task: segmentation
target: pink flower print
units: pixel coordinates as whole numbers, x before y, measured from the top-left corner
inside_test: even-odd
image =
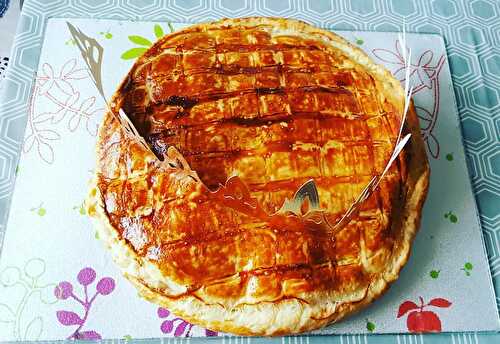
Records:
[[[413,56],[412,60],[417,62],[411,62],[410,81],[413,86],[413,95],[422,92],[429,94],[433,100],[432,108],[428,109],[421,106],[415,106],[417,114],[420,119],[423,139],[427,146],[430,155],[434,158],[438,158],[440,150],[439,142],[433,131],[437,123],[440,106],[440,90],[439,75],[444,64],[445,59],[443,54],[437,59],[432,50],[426,50],[417,57]],[[384,62],[391,68],[394,76],[403,83],[405,80],[405,63],[403,57],[401,43],[396,39],[394,50],[382,49],[373,49],[372,53],[375,57]]]
[[[59,103],[59,107],[56,111],[51,113],[47,113],[47,116],[51,116],[51,124],[56,124],[60,122],[68,115],[75,112],[74,108],[75,109],[80,98],[80,94],[77,90],[74,94],[68,96],[66,100]],[[58,100],[54,98],[50,95],[48,95],[49,99],[53,102],[58,102]],[[44,115],[43,113],[39,115],[38,114],[37,118]]]
[[[103,108],[94,109],[96,98],[92,97],[82,99],[80,92],[76,89],[77,85],[74,81],[90,77],[85,69],[76,67],[76,59],[70,59],[63,64],[57,73],[53,66],[47,63],[43,63],[40,71],[35,81],[35,87],[30,98],[27,134],[24,141],[23,152],[37,151],[41,159],[51,165],[54,161],[55,155],[53,147],[53,141],[60,140],[61,136],[58,131],[57,124],[68,118],[66,126],[70,132],[75,132],[82,122],[88,133],[92,136],[97,136],[98,123],[95,119],[97,114],[102,113]],[[50,106],[49,110],[41,113],[37,112],[37,107],[42,97],[45,101],[45,105]]]
[[[417,64],[416,69],[420,84],[429,89],[433,88],[432,87],[432,83],[431,78],[435,75],[435,70],[428,67],[433,59],[433,52],[427,49],[420,57]]]
[[[40,83],[39,94],[43,96],[47,94],[52,88],[53,87],[55,82],[54,77],[54,72],[52,68],[49,64],[45,63],[42,65],[42,69],[43,75],[40,79]]]
[[[42,73],[39,79],[41,86],[39,90],[39,94],[43,96],[48,94],[51,89],[55,86],[61,91],[67,95],[73,95],[75,91],[72,85],[68,80],[80,80],[86,78],[86,74],[85,69],[76,69],[76,59],[70,59],[63,65],[58,75],[56,75],[51,65],[44,63],[42,66]]]
[[[91,135],[95,135],[91,127],[89,127],[89,120],[94,116],[96,111],[91,112],[90,110],[94,105],[96,101],[96,97],[91,97],[82,102],[82,103],[77,110],[73,115],[68,122],[68,129],[73,132],[77,129],[82,119],[86,121],[86,129]]]

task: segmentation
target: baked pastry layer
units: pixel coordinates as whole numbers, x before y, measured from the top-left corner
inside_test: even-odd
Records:
[[[280,335],[312,330],[336,321],[368,304],[381,295],[398,276],[408,257],[428,188],[429,168],[414,109],[409,110],[406,130],[412,133],[412,139],[380,184],[350,223],[335,234],[295,216],[263,216],[275,212],[306,180],[315,179],[321,203],[330,224],[338,221],[372,177],[381,173],[390,157],[398,134],[404,102],[404,90],[388,71],[376,64],[359,49],[332,33],[295,20],[275,18],[243,18],[196,25],[162,38],[135,63],[112,100],[116,111],[122,107],[153,149],[156,156],[125,134],[112,114],[107,113],[99,130],[96,175],[88,210],[97,217],[100,237],[106,242],[126,277],[134,283],[142,296],[169,309],[187,320],[214,330],[247,335]],[[246,211],[211,192],[235,174],[248,186],[252,201],[261,208],[261,212]],[[170,147],[176,147],[199,178],[189,177],[192,173],[161,161]]]

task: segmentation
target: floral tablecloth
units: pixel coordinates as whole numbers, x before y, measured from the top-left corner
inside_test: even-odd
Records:
[[[437,33],[444,36],[450,63],[470,173],[478,207],[492,274],[498,294],[500,287],[500,246],[497,239],[500,229],[500,147],[500,92],[497,86],[500,80],[500,2],[488,0],[462,1],[438,0],[431,1],[369,0],[359,0],[346,2],[325,0],[300,1],[296,0],[280,1],[262,0],[256,1],[234,0],[206,1],[129,0],[117,1],[80,0],[75,1],[27,0],[24,5],[18,32],[12,53],[12,74],[16,78],[7,78],[0,83],[0,98],[4,100],[0,105],[0,248],[5,227],[19,151],[24,132],[26,108],[33,80],[33,70],[37,68],[40,49],[47,19],[51,17],[86,17],[159,21],[197,22],[222,17],[261,15],[296,17],[318,25],[347,30],[399,31],[404,17],[409,31]],[[311,341],[343,343],[499,343],[500,334],[461,334],[377,336],[355,335],[332,337],[303,337],[264,340],[286,343],[307,343]],[[0,28],[14,6],[20,6],[16,1],[12,0],[9,9],[0,20]],[[222,341],[241,341],[227,338],[211,340]],[[8,1],[0,0],[0,16],[2,8]],[[0,47],[4,44],[1,35],[6,31],[0,30]],[[262,339],[250,339],[254,344]],[[441,154],[441,158],[448,159],[447,154]],[[206,341],[206,339],[190,339],[194,341]],[[453,214],[448,214],[450,221]]]

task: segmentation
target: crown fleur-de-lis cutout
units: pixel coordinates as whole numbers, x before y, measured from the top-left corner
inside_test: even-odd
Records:
[[[102,66],[104,50],[97,40],[86,35],[78,28],[67,22],[68,28],[80,52],[82,57],[88,68],[91,78],[103,100],[109,112],[117,119],[125,133],[131,138],[136,140],[138,142],[146,149],[155,156],[156,156],[145,140],[140,134],[130,119],[121,108],[118,111],[118,115],[116,112],[106,99],[102,81]]]
[[[281,208],[276,212],[280,214],[292,213],[298,216],[305,216],[308,212],[320,211],[319,196],[317,188],[315,182],[311,179],[303,184],[296,192],[292,200],[286,198]]]
[[[95,85],[101,96],[105,99],[102,81],[102,65],[104,48],[94,39],[86,35],[79,29],[68,22],[66,23],[72,36],[77,46],[81,53],[81,55],[88,68],[88,70]]]

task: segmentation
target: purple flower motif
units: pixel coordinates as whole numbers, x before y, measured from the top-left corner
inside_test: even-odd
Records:
[[[217,332],[206,329],[205,328],[205,333],[207,337],[219,336],[218,335],[218,333]]]
[[[170,311],[164,308],[160,307],[157,311],[158,317],[165,320],[161,323],[160,330],[165,334],[170,334],[173,332],[174,337],[182,337],[180,336],[188,337],[191,335],[191,331],[194,325],[180,318],[176,317],[169,319],[164,319],[171,315]],[[205,329],[205,335],[208,337],[214,336],[218,336],[218,333],[207,329]]]
[[[164,308],[160,307],[159,309],[158,307],[157,313],[159,318],[166,318],[170,315],[170,311]]]
[[[96,277],[96,271],[91,268],[87,267],[87,268],[82,269],[78,274],[77,278],[79,283],[85,286],[89,285],[94,282],[94,281]]]
[[[166,320],[161,324],[160,328],[162,332],[167,334],[172,332],[173,328],[173,321]]]
[[[115,287],[115,283],[113,279],[109,277],[106,277],[101,279],[98,283],[96,287],[97,292],[101,294],[102,295],[107,295],[111,293],[114,289]]]
[[[58,321],[62,324],[66,326],[76,325],[80,325],[83,323],[83,319],[80,318],[79,315],[71,311],[57,311],[56,316],[57,314]]]
[[[54,294],[57,299],[64,300],[70,297],[73,291],[73,287],[71,283],[64,281],[59,283],[56,287],[54,291]]]
[[[102,339],[100,335],[97,332],[93,331],[82,331],[75,335],[74,339],[83,340],[98,340]]]
[[[97,340],[101,339],[101,335],[93,330],[81,331],[87,320],[92,306],[98,295],[109,295],[115,288],[115,281],[109,277],[105,277],[99,280],[96,286],[96,291],[93,296],[89,296],[88,286],[95,282],[96,276],[95,270],[89,267],[81,269],[76,278],[83,288],[84,294],[81,298],[75,295],[73,286],[70,282],[64,281],[60,282],[54,289],[54,295],[61,300],[65,300],[70,298],[82,305],[84,312],[82,316],[72,311],[60,310],[55,313],[59,323],[65,326],[78,326],[74,331],[67,339],[90,340]]]

